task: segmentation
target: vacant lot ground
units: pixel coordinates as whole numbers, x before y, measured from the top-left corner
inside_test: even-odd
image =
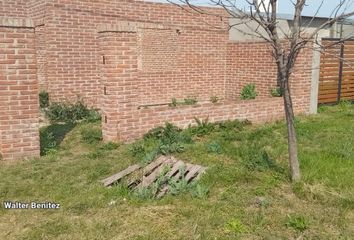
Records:
[[[7,210],[0,207],[0,239],[186,239],[354,239],[354,106],[345,104],[340,106],[320,108],[321,113],[315,116],[297,118],[297,126],[303,183],[291,184],[287,164],[287,147],[285,135],[286,131],[283,122],[256,126],[233,122],[222,125],[201,124],[192,130],[185,131],[185,135],[192,138],[175,147],[174,156],[188,162],[201,164],[208,167],[207,174],[201,179],[200,184],[204,190],[209,188],[209,195],[191,193],[187,191],[176,196],[169,195],[162,199],[158,200],[131,193],[122,186],[107,188],[102,187],[99,180],[143,159],[148,161],[151,156],[150,150],[156,145],[156,139],[145,139],[129,145],[102,144],[99,140],[99,123],[83,123],[76,126],[67,125],[63,126],[55,125],[42,130],[43,152],[47,154],[41,158],[12,165],[0,165],[0,201],[7,200],[28,202],[33,201],[53,201],[61,204],[60,210]]]

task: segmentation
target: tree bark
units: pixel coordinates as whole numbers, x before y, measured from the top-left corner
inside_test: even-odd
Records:
[[[282,81],[283,85],[283,96],[284,104],[286,119],[288,135],[288,143],[289,161],[292,181],[296,182],[300,181],[301,177],[298,157],[297,142],[296,132],[295,127],[295,120],[292,102],[289,85],[289,77],[285,77],[284,81]]]

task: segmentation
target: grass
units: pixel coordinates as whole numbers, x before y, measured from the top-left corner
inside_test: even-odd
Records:
[[[158,145],[151,138],[127,145],[101,142],[97,123],[82,123],[75,126],[53,127],[42,130],[42,132],[53,132],[51,139],[56,141],[55,151],[47,151],[44,157],[11,165],[0,165],[0,200],[25,201],[53,201],[61,204],[60,210],[6,210],[0,207],[0,239],[218,239],[295,239],[301,236],[305,239],[351,239],[354,234],[354,187],[353,183],[354,161],[354,105],[343,104],[335,107],[321,107],[320,114],[313,116],[301,117],[296,120],[299,142],[299,153],[303,178],[302,183],[292,184],[289,180],[289,174],[287,164],[287,149],[284,122],[280,122],[258,126],[241,124],[237,122],[231,122],[211,128],[207,123],[208,131],[191,129],[184,132],[193,133],[193,140],[183,145],[183,151],[174,153],[177,158],[193,163],[197,163],[208,167],[208,172],[200,181],[201,186],[207,187],[208,194],[202,197],[196,197],[191,193],[171,195],[159,200],[139,198],[121,185],[110,188],[101,187],[99,180],[128,166],[139,161],[139,144],[149,147]],[[134,157],[133,145],[137,149]],[[91,134],[88,129],[95,130]]]

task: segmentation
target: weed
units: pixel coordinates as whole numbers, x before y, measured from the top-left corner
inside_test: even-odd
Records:
[[[175,107],[181,105],[194,105],[199,101],[194,97],[187,97],[189,98],[185,98],[183,102],[181,101],[179,102],[176,98],[172,98],[170,103],[169,104],[170,107]]]
[[[52,124],[54,125],[47,126],[40,129],[40,152],[41,156],[46,155],[50,152],[53,153],[54,151],[60,144],[63,140],[67,133],[73,129],[75,125],[73,124]]]
[[[144,163],[149,163],[151,162],[158,156],[159,152],[158,150],[153,150],[150,152],[145,153],[145,154],[142,160],[143,160]]]
[[[304,232],[305,230],[309,228],[309,223],[308,219],[307,219],[303,216],[295,216],[287,215],[286,226],[289,227],[293,228],[295,230],[300,232]]]
[[[210,102],[214,103],[214,104],[219,102],[219,98],[216,96],[211,96],[210,98]]]
[[[276,169],[277,167],[273,160],[271,159],[270,158],[267,152],[263,150],[258,150],[258,148],[253,146],[254,147],[250,146],[246,151],[246,159],[245,165],[248,170],[253,171],[264,171],[270,169]]]
[[[112,142],[107,142],[109,143],[105,143],[104,145],[99,148],[104,151],[109,151],[117,149],[119,146],[119,144]]]
[[[236,218],[233,218],[227,222],[225,226],[226,231],[239,234],[247,232],[247,228],[246,227],[240,220]]]
[[[142,144],[138,144],[136,143],[132,145],[130,149],[130,151],[134,157],[140,157],[145,154],[145,148]]]
[[[185,98],[184,101],[184,105],[193,105],[197,104],[198,100],[194,97],[187,97],[189,98]]]
[[[190,129],[193,135],[199,136],[199,137],[207,135],[213,131],[215,127],[215,125],[209,122],[208,118],[204,119],[206,120],[201,120],[195,117],[194,118],[197,124],[197,126]]]
[[[207,198],[207,197],[209,193],[209,188],[203,185],[199,184],[195,184],[191,189],[191,193],[193,197],[201,199],[203,199]]]
[[[183,176],[182,179],[178,180],[172,179],[169,181],[169,190],[170,194],[175,195],[179,195],[179,194],[188,192],[190,188],[187,181]]]
[[[282,95],[281,88],[279,87],[274,87],[276,88],[271,88],[270,91],[270,95],[273,97],[281,97]]]
[[[41,134],[41,155],[45,155],[49,152],[48,151],[57,147],[57,143],[55,139],[54,134],[51,132],[44,132],[42,133]]]
[[[102,141],[102,132],[100,128],[85,128],[81,130],[81,136],[83,141],[89,144],[95,144],[101,141]]]
[[[98,121],[100,119],[100,115],[97,111],[93,109],[89,109],[83,102],[83,101],[79,99],[78,101],[74,103],[62,102],[53,103],[46,109],[45,113],[47,118],[52,122],[59,122],[74,123],[82,120],[86,120],[90,122]]]
[[[222,153],[222,149],[220,145],[220,144],[214,141],[209,143],[206,146],[208,152],[211,153],[220,154]]]
[[[41,92],[40,90],[39,96],[39,100],[40,108],[42,108],[43,109],[48,107],[49,105],[49,96],[48,92],[47,92],[43,90]]]
[[[241,98],[243,100],[248,100],[255,99],[258,94],[256,91],[256,85],[253,83],[249,84],[248,84],[242,88],[241,93],[240,99]]]
[[[176,107],[178,104],[178,102],[176,98],[172,98],[171,100],[171,104],[170,102],[169,106],[174,107]]]

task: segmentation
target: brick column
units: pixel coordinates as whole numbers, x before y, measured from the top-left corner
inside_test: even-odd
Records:
[[[39,156],[39,120],[38,85],[36,73],[36,55],[33,23],[29,20],[9,19],[0,18],[0,151],[2,160],[12,160],[21,158],[34,157]]]
[[[137,76],[137,33],[128,29],[122,29],[125,31],[104,31],[99,33],[99,38],[101,50],[102,64],[102,73],[101,71],[103,94],[102,107],[103,119],[102,123],[103,135],[105,141],[129,140],[136,122],[139,121],[138,116],[134,117],[134,112],[136,112],[138,102],[137,85],[138,87]]]

